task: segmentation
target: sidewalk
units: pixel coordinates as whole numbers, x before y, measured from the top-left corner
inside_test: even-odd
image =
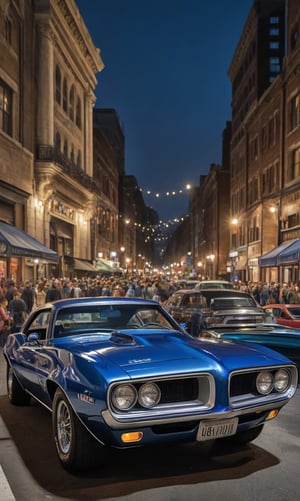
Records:
[[[58,500],[60,499],[43,490],[35,481],[25,466],[0,415],[0,497],[1,501],[13,501]]]

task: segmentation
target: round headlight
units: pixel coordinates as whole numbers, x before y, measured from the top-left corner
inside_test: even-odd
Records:
[[[154,383],[146,383],[141,386],[138,393],[138,400],[141,406],[148,408],[150,408],[158,404],[160,400],[161,396],[161,392],[158,386]]]
[[[264,371],[259,373],[257,377],[256,382],[257,391],[261,394],[267,395],[267,394],[271,393],[272,390],[274,386],[274,382],[272,373],[270,372]]]
[[[280,369],[275,373],[274,382],[274,388],[279,392],[284,392],[287,388],[289,384],[289,375],[287,371],[282,369]]]
[[[120,410],[128,410],[132,408],[135,404],[137,400],[137,394],[136,390],[133,385],[127,384],[117,386],[113,389],[111,397],[112,403],[114,407]]]

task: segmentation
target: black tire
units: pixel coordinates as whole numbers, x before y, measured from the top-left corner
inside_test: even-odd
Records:
[[[92,469],[104,462],[104,447],[99,444],[85,428],[81,423],[75,414],[68,400],[63,392],[58,388],[54,396],[53,405],[52,421],[53,433],[56,449],[59,459],[65,469],[71,472],[84,471],[88,469]]]
[[[7,368],[7,391],[10,402],[14,405],[24,406],[29,404],[31,398],[29,394],[27,394],[19,383],[10,365],[8,363]]]
[[[259,436],[262,431],[264,427],[264,424],[261,425],[247,430],[242,431],[231,437],[229,437],[222,440],[229,442],[228,443],[241,445],[246,444],[254,440]]]

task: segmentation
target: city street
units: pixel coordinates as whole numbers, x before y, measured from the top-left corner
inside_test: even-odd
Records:
[[[154,498],[159,501],[179,501],[186,499],[193,501],[228,498],[232,500],[242,500],[293,501],[299,500],[300,480],[299,476],[300,434],[299,424],[300,414],[300,388],[294,398],[282,411],[278,418],[267,425],[258,439],[250,445],[226,451],[212,445],[207,446],[184,445],[165,448],[137,449],[123,452],[115,451],[109,452],[106,467],[91,472],[75,476],[64,471],[57,460],[51,433],[51,416],[42,408],[34,404],[28,407],[12,407],[7,400],[6,393],[4,360],[1,352],[0,357],[0,409],[1,413],[0,428],[0,462],[3,472],[3,482],[0,476],[0,497],[2,501],[21,501],[60,500],[64,499],[75,500],[88,499],[93,500],[146,501]],[[8,491],[8,484],[12,492]]]

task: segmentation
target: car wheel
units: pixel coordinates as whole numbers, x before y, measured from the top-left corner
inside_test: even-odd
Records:
[[[259,436],[262,431],[264,427],[263,423],[262,425],[246,430],[242,431],[231,437],[226,438],[223,440],[227,441],[232,444],[239,444],[241,445],[246,444],[254,440]]]
[[[64,393],[59,388],[54,395],[52,419],[53,434],[57,453],[60,460],[64,468],[69,471],[75,472],[90,469],[104,462],[103,446],[97,442],[85,428],[78,419]]]
[[[30,395],[27,394],[19,383],[10,365],[8,365],[7,368],[7,389],[8,397],[11,403],[15,405],[28,405],[30,401]]]

